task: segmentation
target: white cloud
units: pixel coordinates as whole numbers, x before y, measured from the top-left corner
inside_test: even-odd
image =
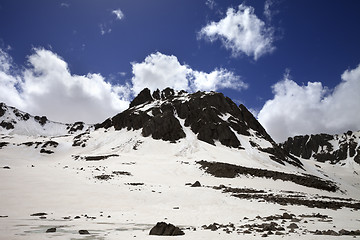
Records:
[[[215,9],[213,8],[216,6],[216,2],[213,0],[206,0],[205,4],[211,9]]]
[[[103,23],[105,24],[99,24],[100,31],[101,35],[105,35],[105,34],[113,32],[112,31],[112,29],[108,26],[110,25]]]
[[[259,113],[258,118],[260,122],[264,126],[275,141],[284,141],[290,136],[315,133],[342,133],[351,130],[360,130],[360,70],[360,65],[352,70],[346,70],[341,77],[342,81],[331,91],[319,82],[308,82],[307,85],[299,86],[295,81],[291,80],[289,75],[285,75],[283,80],[275,84],[273,87],[274,98],[267,101]]]
[[[107,82],[101,74],[91,73],[84,75],[76,75],[71,73],[66,62],[59,56],[51,51],[36,47],[28,58],[28,64],[20,70],[15,69],[11,58],[8,53],[0,48],[0,101],[35,115],[46,115],[49,119],[62,122],[84,121],[90,123],[99,122],[124,110],[128,107],[130,99],[146,87],[153,90],[169,87],[179,90],[185,90],[192,91],[203,90],[207,91],[225,88],[230,88],[239,90],[247,87],[240,77],[225,69],[216,69],[208,73],[191,69],[188,65],[180,64],[176,57],[157,53],[147,56],[142,63],[132,63],[133,71],[131,82],[121,85],[113,85],[108,82],[117,79],[110,76]]]
[[[127,108],[129,103],[130,90],[129,86],[114,86],[109,83],[99,74],[88,74],[84,76],[76,75],[71,74],[65,61],[51,51],[43,49],[34,49],[34,53],[28,57],[29,66],[19,75],[14,75],[9,71],[11,64],[11,58],[6,54],[0,51],[0,100],[35,115],[45,115],[50,119],[65,122],[72,122],[81,120],[91,123],[101,122],[108,117],[113,115]]]
[[[271,21],[272,19],[272,13],[270,9],[270,8],[273,4],[272,0],[266,0],[264,6],[264,14],[268,21]]]
[[[60,4],[61,7],[65,7],[68,8],[71,6],[69,5],[71,4],[67,3],[64,2]]]
[[[153,91],[157,89],[163,89],[167,87],[170,87],[174,89],[192,91],[202,90],[206,91],[226,88],[230,88],[239,90],[248,86],[240,78],[240,77],[225,69],[216,69],[209,73],[204,72],[191,69],[188,65],[184,65],[179,62],[176,56],[171,55],[171,56],[157,52],[146,57],[144,61],[140,63],[132,63],[133,71],[133,79],[132,77],[133,90],[135,94],[139,92],[146,87]]]
[[[117,10],[113,10],[112,13],[116,15],[116,19],[119,20],[123,19],[125,16],[123,12],[119,9],[115,9]]]
[[[265,23],[256,16],[253,8],[240,4],[237,11],[233,8],[228,9],[225,17],[218,22],[211,22],[200,30],[199,35],[200,38],[204,38],[212,42],[220,39],[226,49],[230,49],[234,57],[244,54],[255,59],[256,60],[265,54],[270,53],[276,48],[273,45],[274,38],[273,37],[273,30],[271,27],[267,27]]]

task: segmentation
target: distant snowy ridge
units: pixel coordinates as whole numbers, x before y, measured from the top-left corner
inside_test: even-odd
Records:
[[[306,159],[313,159],[320,162],[328,162],[332,164],[338,164],[345,165],[354,161],[358,164],[360,164],[360,131],[355,132],[349,131],[347,133],[331,135],[327,134],[321,134],[298,136],[293,137],[281,144],[282,148],[298,157]]]
[[[48,120],[46,116],[33,116],[29,114],[10,106],[8,106],[4,103],[0,103],[0,134],[8,134],[12,135],[15,134],[29,136],[58,136],[83,132],[91,126],[81,122],[77,122],[72,124],[68,124],[60,123]]]

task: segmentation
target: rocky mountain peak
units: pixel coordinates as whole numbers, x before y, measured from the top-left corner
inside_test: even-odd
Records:
[[[230,98],[226,97],[221,93],[213,92],[202,92],[188,93],[185,91],[176,91],[170,88],[167,88],[161,91],[157,90],[151,93],[149,89],[142,90],[134,99],[131,103],[129,108],[113,117],[109,118],[102,123],[95,126],[96,129],[114,127],[117,131],[125,128],[128,130],[141,130],[142,136],[173,142],[175,142],[186,137],[186,133],[189,129],[196,135],[199,140],[215,145],[217,142],[228,147],[244,149],[241,142],[241,136],[245,136],[250,142],[251,147],[256,148],[269,154],[271,158],[279,163],[290,162],[296,165],[296,160],[290,158],[283,150],[279,148],[252,114],[248,111],[244,105],[237,106]],[[260,141],[267,143],[261,146]]]

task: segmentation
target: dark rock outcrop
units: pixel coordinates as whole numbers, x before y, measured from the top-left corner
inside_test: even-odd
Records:
[[[175,226],[172,224],[168,224],[164,222],[158,222],[150,231],[149,235],[169,236],[174,236],[185,235],[185,234],[180,228]]]
[[[77,232],[81,235],[89,235],[90,234],[88,230],[80,230]]]
[[[275,180],[279,179],[285,181],[290,181],[303,186],[334,192],[338,189],[337,185],[333,182],[319,178],[315,176],[311,175],[300,175],[280,172],[263,169],[252,168],[235,165],[226,163],[218,162],[210,162],[203,160],[196,162],[200,164],[202,169],[206,172],[216,177],[223,178],[234,178],[240,175],[249,175],[255,177],[262,177]]]
[[[6,112],[7,108],[5,104],[4,103],[0,103],[0,117],[2,117]]]
[[[68,124],[67,129],[69,134],[72,134],[78,131],[79,131],[83,130],[85,126],[84,127],[85,123],[83,122],[76,122],[73,124]]]
[[[233,148],[243,149],[238,136],[242,135],[267,141],[269,147],[263,149],[258,145],[253,145],[254,148],[269,154],[269,158],[281,164],[289,163],[299,167],[303,167],[297,158],[293,157],[277,145],[253,115],[248,111],[244,105],[237,106],[230,98],[226,97],[221,93],[211,92],[204,92],[188,93],[184,91],[175,91],[167,87],[164,91],[157,90],[151,94],[149,89],[144,89],[131,103],[129,108],[113,117],[106,120],[103,123],[95,125],[95,129],[113,127],[117,130],[125,129],[130,130],[140,130],[143,136],[166,141],[175,142],[187,136],[183,128],[188,126],[198,139],[207,143],[214,145],[218,142],[226,146]]]
[[[348,158],[353,158],[355,162],[360,163],[360,146],[358,146],[358,142],[360,141],[359,137],[351,131],[347,131],[349,132],[340,135],[318,134],[314,135],[297,136],[289,138],[289,139],[280,145],[286,151],[296,156],[306,159],[314,158],[316,160],[320,162],[328,162],[332,164],[335,164],[344,160]]]
[[[44,126],[47,122],[48,120],[46,116],[41,116],[43,117],[37,116],[34,117],[35,121],[39,122],[41,126]]]
[[[136,96],[130,104],[130,108],[147,102],[151,102],[153,99],[151,95],[151,93],[149,89],[147,88],[145,88]]]
[[[14,129],[14,124],[16,124],[16,122],[14,121],[9,122],[7,121],[1,121],[0,126],[6,129],[7,130]]]
[[[46,230],[46,233],[51,233],[56,232],[56,228],[50,228]]]

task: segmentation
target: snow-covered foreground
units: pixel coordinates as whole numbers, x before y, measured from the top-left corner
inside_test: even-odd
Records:
[[[338,182],[340,190],[334,193],[298,185],[290,181],[274,180],[243,175],[233,178],[218,178],[206,173],[197,162],[201,160],[222,162],[249,167],[297,174],[306,172],[289,165],[284,166],[268,159],[263,153],[234,149],[219,145],[215,146],[199,141],[190,131],[186,132],[187,137],[174,144],[142,137],[139,131],[97,130],[81,137],[86,139],[86,147],[73,147],[73,135],[53,138],[31,137],[15,135],[1,135],[1,141],[10,143],[0,149],[0,239],[165,239],[160,236],[149,236],[150,229],[158,222],[164,221],[180,227],[185,232],[184,236],[173,237],[184,239],[258,239],[266,236],[270,239],[297,239],[301,236],[308,239],[328,239],[330,236],[314,235],[315,230],[360,230],[360,213],[356,208],[346,207],[335,210],[320,208],[312,208],[302,205],[282,205],[259,199],[238,198],[213,187],[225,186],[233,188],[263,190],[266,194],[281,195],[302,195],[301,198],[312,199],[319,199],[336,202],[346,198],[353,198],[352,203],[359,203],[360,195],[360,171],[359,166],[349,163],[345,166],[303,161],[307,173],[322,177]],[[277,231],[256,231],[255,224],[272,223],[285,229]],[[58,146],[47,145],[46,149],[55,152],[51,154],[40,153],[40,146],[50,140],[57,142]],[[205,229],[204,225],[208,226],[214,223],[223,224],[215,229]],[[79,235],[78,230],[88,230],[91,235]],[[46,230],[53,227],[57,228],[55,233],[46,233]],[[196,181],[201,183],[202,187],[190,187]],[[41,142],[30,146],[21,143]],[[30,216],[36,213],[47,213],[42,216]],[[290,218],[283,217],[284,213],[293,214]],[[244,147],[248,139],[242,139]],[[349,239],[354,236],[340,236]],[[100,161],[97,156],[105,156]]]

